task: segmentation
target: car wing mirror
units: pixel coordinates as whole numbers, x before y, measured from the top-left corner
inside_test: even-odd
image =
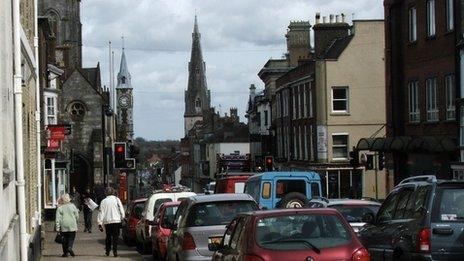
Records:
[[[373,224],[375,219],[374,214],[372,213],[366,213],[364,214],[363,214],[362,218],[362,222],[370,224]]]

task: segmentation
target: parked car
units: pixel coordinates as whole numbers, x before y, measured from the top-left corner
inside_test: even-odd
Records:
[[[213,194],[215,190],[216,182],[214,181],[212,182],[211,182],[205,185],[205,186],[203,190],[204,194]]]
[[[177,211],[175,221],[172,227],[173,232],[169,238],[167,260],[211,260],[213,252],[208,249],[208,244],[212,242],[220,242],[228,224],[239,213],[257,210],[258,206],[252,197],[246,194],[216,194],[212,195],[196,196],[187,199],[182,202]]]
[[[145,203],[147,200],[147,198],[143,198],[139,199],[136,199],[129,203],[126,209],[125,217],[122,224],[122,236],[125,243],[127,246],[135,245],[136,235],[136,226],[142,215]]]
[[[136,239],[137,247],[140,252],[146,253],[150,253],[152,244],[151,241],[151,227],[154,223],[154,215],[157,211],[160,205],[166,202],[170,202],[179,201],[195,195],[197,195],[193,192],[185,191],[174,189],[170,189],[169,191],[159,192],[155,193],[149,197],[146,203],[143,211],[142,216],[138,223],[136,227]]]
[[[307,207],[311,198],[316,197],[321,197],[321,180],[319,175],[315,172],[265,172],[251,176],[246,183],[245,192],[253,197],[259,205],[261,207],[266,209],[283,208],[296,208]]]
[[[255,173],[248,173],[244,172],[246,173],[229,173],[225,175],[218,176],[216,183],[215,190],[214,194],[215,192],[216,194],[223,193],[244,193],[245,185],[246,181]]]
[[[327,205],[327,207],[337,209],[351,225],[356,233],[358,233],[360,229],[366,224],[362,219],[368,213],[375,217],[381,205],[379,202],[367,200],[349,199],[331,199]]]
[[[464,181],[437,180],[435,176],[416,176],[401,181],[389,194],[375,217],[367,215],[366,220],[372,219],[372,221],[360,230],[359,235],[362,242],[370,252],[373,260],[463,260],[464,254]]]
[[[257,260],[261,261],[302,260],[369,260],[369,253],[362,245],[356,236],[353,230],[338,211],[328,208],[317,208],[315,209],[294,209],[259,211],[238,215],[229,225],[220,243],[210,243],[209,248],[216,251],[212,260]]]
[[[175,202],[171,202],[163,203],[159,208],[155,215],[155,219],[153,224],[151,228],[152,250],[154,260],[165,260],[167,249],[167,245],[168,239],[171,233],[171,229],[170,228],[174,222],[175,215],[177,210],[180,204],[179,200]]]

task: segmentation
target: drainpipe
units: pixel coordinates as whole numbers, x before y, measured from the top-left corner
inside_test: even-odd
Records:
[[[25,190],[23,148],[23,126],[22,117],[23,113],[22,104],[23,104],[22,97],[22,86],[21,63],[21,48],[20,31],[21,27],[20,18],[20,0],[13,0],[13,40],[14,74],[14,102],[15,134],[16,169],[17,201],[17,208],[19,216],[20,244],[20,256],[22,261],[27,261],[27,238],[26,223]]]
[[[35,114],[36,120],[36,132],[37,166],[37,201],[38,221],[38,225],[41,226],[42,222],[42,209],[41,196],[42,190],[41,177],[42,173],[41,162],[41,126],[40,122],[41,116],[41,100],[40,89],[39,66],[39,56],[38,21],[38,0],[34,0],[34,53],[35,59],[36,89],[36,110]]]

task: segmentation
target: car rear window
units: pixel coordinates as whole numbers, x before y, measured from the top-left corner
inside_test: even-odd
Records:
[[[166,202],[172,202],[172,199],[168,198],[161,198],[156,200],[154,206],[153,213],[156,213],[159,207],[162,204]]]
[[[380,207],[381,206],[371,205],[331,205],[328,207],[337,209],[344,217],[348,222],[362,222],[362,218],[364,214],[370,213],[375,217]]]
[[[435,199],[435,203],[434,212],[432,216],[434,222],[464,222],[464,188],[439,188],[437,195]]]
[[[350,231],[343,223],[338,216],[330,214],[326,215],[320,214],[315,215],[299,215],[272,217],[259,219],[256,224],[256,240],[259,245],[265,249],[278,250],[297,250],[312,249],[315,247],[319,249],[342,246],[350,243],[352,238]]]
[[[257,206],[255,202],[251,201],[224,201],[222,202],[216,202],[200,203],[196,204],[190,209],[187,217],[186,226],[189,227],[208,226],[223,225],[227,225],[238,213],[242,213],[257,210]]]
[[[140,218],[143,212],[144,208],[145,202],[139,202],[141,203],[137,203],[133,206],[132,211],[132,215],[133,215],[138,218]]]
[[[161,226],[164,228],[167,228],[171,226],[174,222],[175,217],[178,206],[170,206],[165,209],[165,211],[162,223],[161,222]]]

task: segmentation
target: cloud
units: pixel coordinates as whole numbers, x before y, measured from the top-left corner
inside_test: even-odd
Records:
[[[150,139],[177,139],[183,136],[184,91],[187,87],[188,69],[188,62],[190,58],[191,38],[195,8],[198,15],[199,26],[202,37],[203,54],[207,69],[208,86],[212,93],[212,103],[219,111],[219,105],[223,113],[228,111],[230,107],[237,107],[243,119],[248,98],[248,86],[253,83],[262,88],[263,84],[257,76],[258,72],[269,58],[279,58],[286,50],[284,35],[290,20],[309,20],[313,24],[315,12],[322,12],[322,16],[332,13],[345,13],[348,18],[383,18],[383,5],[381,1],[365,0],[348,1],[344,0],[236,0],[232,1],[212,0],[88,0],[82,2],[81,10],[83,29],[83,54],[85,66],[95,66],[99,61],[102,71],[102,84],[109,85],[109,57],[107,43],[112,40],[115,56],[115,69],[118,73],[122,41],[121,36],[125,36],[126,55],[134,89],[135,101],[135,135]]]

